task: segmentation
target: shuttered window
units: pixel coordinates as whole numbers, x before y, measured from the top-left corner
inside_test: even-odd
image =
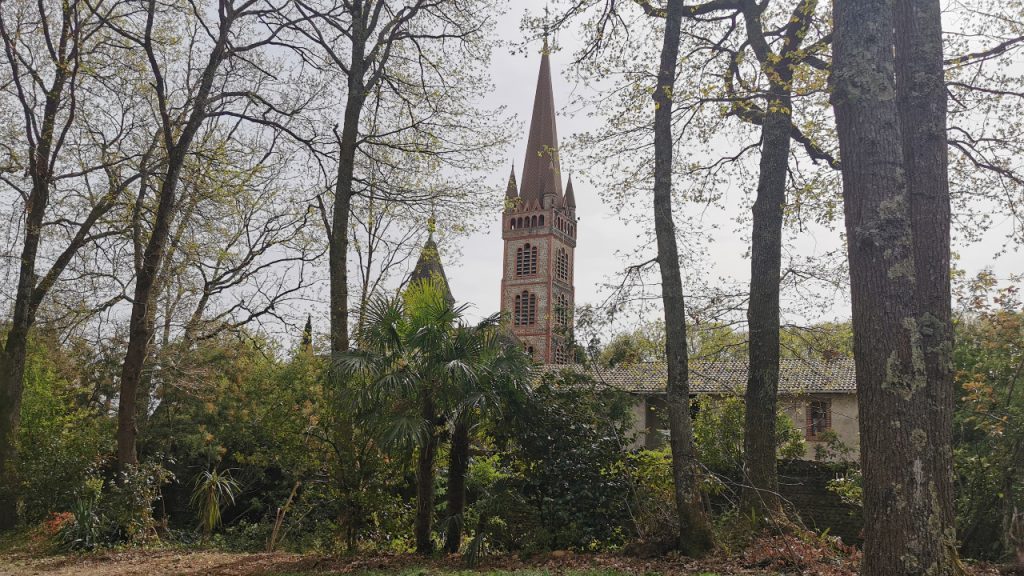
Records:
[[[813,400],[808,403],[806,411],[806,438],[812,440],[818,438],[822,433],[832,429],[831,414],[831,402],[828,400]]]

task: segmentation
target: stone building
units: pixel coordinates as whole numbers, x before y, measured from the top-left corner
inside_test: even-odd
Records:
[[[854,364],[852,359],[841,358],[830,361],[815,361],[800,359],[783,359],[780,364],[779,407],[803,433],[806,444],[805,459],[813,459],[825,431],[833,431],[839,440],[851,450],[850,458],[858,457],[860,448]],[[597,383],[626,392],[635,397],[634,411],[635,441],[633,448],[658,448],[667,440],[666,369],[665,364],[651,363],[608,368],[586,367],[581,365],[545,366],[544,370],[556,372],[567,370],[585,375]],[[717,397],[734,396],[742,398],[747,384],[747,363],[743,361],[720,361],[692,365],[689,372],[690,390],[693,396],[706,395]]]

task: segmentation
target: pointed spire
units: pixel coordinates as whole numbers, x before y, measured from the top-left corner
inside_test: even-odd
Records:
[[[545,43],[543,49],[523,171],[520,193],[524,205],[543,205],[543,197],[547,194],[553,194],[557,201],[562,197],[555,112],[548,46],[545,34]]]
[[[570,173],[566,186],[563,204],[565,207],[574,209],[576,205],[571,177]]]
[[[311,314],[308,314],[306,323],[303,330],[300,346],[302,350],[307,351],[312,350],[313,338],[313,329],[312,325]]]
[[[518,188],[515,176],[514,165],[510,172],[509,178],[506,191],[506,199],[510,200],[514,200],[519,197]]]
[[[408,285],[417,282],[428,281],[432,279],[444,283],[445,299],[452,305],[455,301],[450,289],[447,278],[442,265],[437,246],[433,238],[433,234],[435,226],[435,220],[433,214],[428,220],[428,237],[420,253],[418,261],[410,275]]]

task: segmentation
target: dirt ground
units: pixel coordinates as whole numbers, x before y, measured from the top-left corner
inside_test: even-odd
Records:
[[[131,550],[133,551],[103,553],[75,556],[49,556],[35,557],[25,554],[0,556],[0,576],[27,576],[31,575],[64,576],[97,576],[214,575],[232,576],[316,572],[318,559],[310,556],[278,553],[266,554],[236,554],[220,552],[188,552],[168,550]]]
[[[804,574],[822,576],[856,576],[856,569],[849,563],[819,562],[802,566],[806,557],[792,564],[767,561],[763,558],[708,558],[699,561],[669,557],[645,559],[606,554],[587,555],[558,552],[537,556],[527,560],[512,556],[492,557],[470,572],[459,558],[441,558],[427,561],[410,555],[367,557],[332,557],[306,554],[274,553],[250,554],[172,549],[133,550],[75,555],[38,555],[24,551],[0,553],[0,576],[299,576],[329,574],[395,576],[616,576],[630,574],[653,574],[687,576],[764,576]],[[975,576],[999,576],[1013,572],[1003,572],[993,567],[972,566],[970,572]]]
[[[242,554],[213,551],[169,550],[136,550],[60,556],[35,556],[25,553],[0,554],[0,576],[155,576],[159,575],[196,576],[318,575],[325,574],[433,576],[541,576],[546,574],[574,576],[615,576],[621,574],[662,574],[722,576],[741,575],[764,576],[778,573],[773,570],[746,568],[724,560],[705,560],[698,563],[680,558],[676,559],[663,558],[647,560],[609,555],[577,555],[569,553],[555,553],[524,560],[514,557],[491,558],[470,572],[458,558],[451,558],[428,561],[408,555],[359,558],[346,558],[280,553]]]

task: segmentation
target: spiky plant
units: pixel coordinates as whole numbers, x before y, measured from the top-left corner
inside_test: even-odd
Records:
[[[221,509],[225,503],[234,503],[235,497],[240,490],[240,485],[232,478],[230,470],[219,471],[215,467],[213,470],[205,471],[196,478],[191,503],[197,509],[199,527],[203,535],[203,541],[206,542],[214,530],[222,524]]]

